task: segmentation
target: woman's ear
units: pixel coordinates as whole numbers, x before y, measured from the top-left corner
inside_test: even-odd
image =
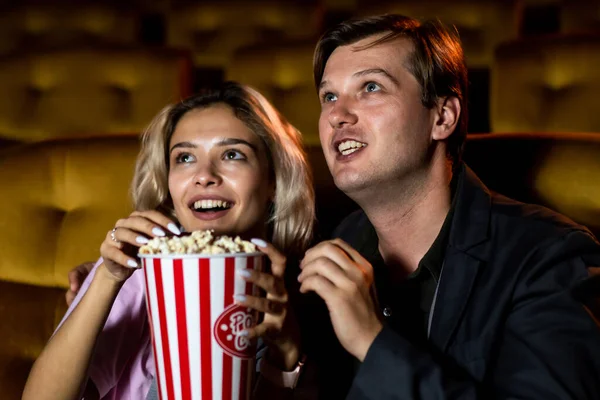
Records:
[[[449,96],[451,97],[439,98],[435,107],[437,111],[432,132],[432,140],[445,140],[454,132],[459,120],[461,112],[461,105],[459,99],[453,96]]]

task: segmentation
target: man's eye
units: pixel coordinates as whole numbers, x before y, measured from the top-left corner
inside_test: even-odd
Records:
[[[334,101],[336,100],[336,96],[334,94],[330,93],[326,93],[322,96],[323,102],[327,103],[328,102]]]
[[[381,89],[379,85],[375,83],[371,82],[369,84],[368,82],[366,86],[365,87],[366,91],[369,92],[373,92],[378,91]]]
[[[223,157],[227,160],[241,160],[246,159],[245,155],[241,152],[237,150],[229,150],[225,152]]]

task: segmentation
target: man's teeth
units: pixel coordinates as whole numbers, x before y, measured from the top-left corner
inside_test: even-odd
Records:
[[[218,200],[198,200],[200,201],[196,201],[193,205],[194,209],[203,209],[224,208],[228,208],[230,207],[230,203],[226,201]]]
[[[366,146],[366,144],[362,143],[353,140],[349,140],[343,142],[338,145],[338,151],[343,155],[347,155],[352,153],[356,151],[361,148]]]

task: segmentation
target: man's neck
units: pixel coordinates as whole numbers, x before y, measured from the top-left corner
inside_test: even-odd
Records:
[[[401,279],[416,270],[420,261],[432,245],[439,233],[451,206],[451,182],[452,174],[446,166],[440,167],[438,164],[417,179],[418,184],[412,184],[410,190],[406,190],[406,185],[400,185],[396,188],[388,187],[387,194],[384,199],[376,204],[366,204],[362,207],[376,231],[379,242],[379,250],[385,262],[391,269],[393,276]]]

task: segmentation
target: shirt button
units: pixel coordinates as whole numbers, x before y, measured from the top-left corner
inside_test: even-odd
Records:
[[[385,307],[383,310],[383,315],[386,317],[390,317],[392,314],[392,309],[389,307]]]

